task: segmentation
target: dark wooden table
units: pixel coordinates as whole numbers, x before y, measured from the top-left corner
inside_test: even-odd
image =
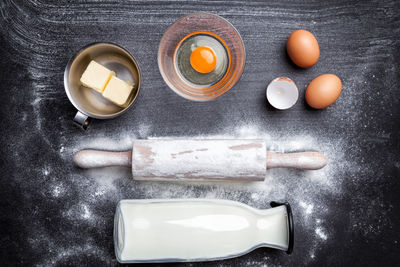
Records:
[[[348,265],[359,266],[400,265],[400,209],[400,145],[399,141],[400,97],[400,1],[229,1],[56,1],[15,1],[5,0],[0,3],[1,168],[0,215],[1,242],[0,257],[2,265],[118,265],[113,252],[112,230],[115,205],[122,198],[156,198],[199,197],[232,199],[260,208],[267,208],[270,200],[287,200],[293,206],[295,224],[295,247],[292,255],[270,249],[259,249],[239,258],[219,262],[192,264],[201,266]],[[269,173],[264,184],[169,183],[133,182],[128,170],[118,168],[84,171],[72,165],[71,156],[80,148],[127,149],[134,138],[164,137],[214,137],[265,137],[271,150],[286,151],[317,150],[327,154],[329,165],[320,171],[275,170]],[[197,103],[183,99],[170,90],[163,81],[157,66],[157,51],[159,42],[166,28],[182,15],[196,11],[212,12],[229,20],[241,32],[246,48],[246,67],[240,82],[230,91],[213,102]],[[104,121],[94,120],[86,132],[74,126],[72,120],[76,111],[68,100],[63,87],[63,72],[68,60],[80,47],[95,41],[114,42],[128,49],[137,59],[142,71],[143,83],[139,98],[133,109],[116,119]],[[290,33],[300,27],[314,33],[320,45],[321,55],[318,64],[307,70],[298,69],[289,60],[285,51],[285,42]],[[335,73],[343,80],[343,91],[337,103],[322,111],[310,109],[304,102],[304,89],[313,78],[324,73]],[[288,76],[296,82],[300,90],[300,100],[291,110],[276,111],[266,103],[265,90],[268,83],[277,76]]]

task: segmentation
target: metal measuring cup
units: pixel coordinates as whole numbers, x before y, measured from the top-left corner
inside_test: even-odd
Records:
[[[84,129],[89,125],[91,118],[102,119],[109,119],[117,117],[127,111],[137,99],[140,90],[141,82],[141,75],[139,67],[134,57],[125,49],[118,45],[111,43],[92,43],[82,48],[69,60],[64,73],[64,86],[68,97],[70,101],[78,111],[73,120]],[[92,59],[99,63],[114,71],[118,77],[126,81],[134,82],[134,89],[125,106],[121,107],[116,105],[101,96],[101,94],[94,90],[83,86],[80,82],[80,78],[86,68]]]

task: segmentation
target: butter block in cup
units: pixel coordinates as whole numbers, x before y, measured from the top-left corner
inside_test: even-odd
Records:
[[[106,87],[103,92],[103,97],[104,97],[117,105],[122,106],[126,103],[131,93],[133,88],[133,84],[131,83],[126,82],[114,76],[112,76]]]
[[[83,85],[87,87],[91,88],[101,93],[102,93],[107,84],[111,78],[111,77],[115,76],[115,72],[112,71],[100,64],[93,60],[92,60],[89,64],[86,69],[82,75],[80,80]]]

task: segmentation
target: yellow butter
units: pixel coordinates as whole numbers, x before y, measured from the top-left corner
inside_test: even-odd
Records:
[[[124,81],[114,76],[112,76],[106,87],[103,92],[103,97],[104,97],[117,105],[122,106],[126,103],[131,93],[133,88],[133,84]]]
[[[101,93],[102,93],[107,84],[113,75],[114,77],[116,73],[112,71],[100,64],[93,60],[89,63],[89,64],[86,69],[82,75],[80,80],[83,85],[87,87],[91,88]]]

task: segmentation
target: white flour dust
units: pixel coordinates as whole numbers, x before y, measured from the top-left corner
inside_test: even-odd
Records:
[[[51,170],[52,169],[48,166],[46,166],[42,169],[42,173],[44,176],[48,176],[50,174]]]
[[[295,225],[310,234],[309,251],[309,262],[314,259],[320,247],[329,240],[334,233],[329,233],[324,222],[329,214],[329,207],[322,201],[326,195],[339,197],[342,191],[341,184],[343,179],[341,171],[347,169],[347,161],[342,160],[343,156],[343,141],[339,139],[335,141],[313,137],[300,132],[296,135],[273,132],[266,133],[256,127],[246,126],[223,132],[230,132],[231,134],[196,136],[147,136],[148,139],[230,139],[236,138],[249,139],[265,139],[269,151],[282,152],[318,151],[325,154],[328,159],[328,165],[322,169],[314,171],[308,171],[289,169],[269,169],[264,182],[139,182],[132,180],[131,170],[129,168],[115,167],[85,170],[76,169],[79,174],[71,174],[72,178],[85,192],[80,193],[81,198],[78,204],[72,206],[63,214],[67,219],[95,224],[102,219],[92,212],[92,206],[96,206],[99,199],[118,201],[123,198],[218,198],[236,200],[257,208],[268,208],[270,200],[287,201],[291,204],[294,213]],[[128,132],[122,133],[116,136],[98,135],[83,138],[70,146],[64,145],[59,148],[60,154],[63,159],[71,164],[72,155],[82,149],[95,149],[115,151],[122,151],[131,149],[135,136]],[[62,185],[56,185],[53,189],[53,198],[63,195]],[[147,132],[149,128],[145,126],[143,132]]]
[[[78,255],[93,256],[98,259],[100,259],[105,262],[109,262],[107,258],[101,250],[90,242],[85,242],[87,243],[79,246],[70,246],[70,247],[58,250],[55,257],[48,259],[44,262],[43,263],[38,265],[39,266],[53,266],[65,261],[67,260],[65,259],[75,258],[77,254]]]
[[[326,134],[319,135],[317,130],[313,128],[311,136],[305,129],[292,129],[288,132],[262,129],[250,125],[231,129],[222,129],[215,135],[197,136],[199,135],[182,136],[178,138],[261,138],[266,139],[269,151],[284,152],[314,150],[322,152],[330,159],[328,165],[319,171],[304,171],[284,169],[269,169],[265,182],[249,183],[235,183],[231,182],[211,183],[177,182],[172,183],[134,182],[128,168],[107,168],[88,170],[81,170],[74,167],[71,161],[73,153],[88,148],[111,150],[129,150],[135,137],[128,130],[119,134],[86,134],[74,143],[70,138],[80,138],[70,135],[69,125],[64,118],[60,126],[62,136],[57,138],[61,143],[57,148],[49,133],[53,132],[53,119],[43,112],[42,107],[51,104],[68,103],[61,82],[64,65],[59,62],[66,62],[72,51],[65,51],[93,41],[93,35],[77,36],[73,25],[90,26],[94,17],[81,16],[75,19],[74,12],[78,14],[87,8],[87,4],[62,6],[48,5],[35,1],[33,5],[28,3],[24,5],[12,4],[0,11],[2,17],[10,19],[3,31],[11,47],[15,48],[19,53],[6,52],[8,57],[27,69],[20,73],[28,73],[31,81],[32,94],[29,102],[32,106],[21,113],[21,120],[26,123],[33,119],[36,129],[51,150],[60,155],[59,159],[38,169],[45,196],[49,203],[64,203],[59,217],[55,209],[55,216],[51,218],[53,225],[59,225],[59,218],[64,225],[87,226],[104,235],[109,234],[107,216],[112,217],[112,209],[117,201],[123,198],[223,198],[239,201],[258,208],[267,208],[270,200],[287,200],[292,206],[297,227],[308,233],[310,240],[302,240],[302,246],[307,249],[310,261],[317,257],[319,249],[335,237],[335,232],[326,225],[332,214],[326,199],[340,198],[345,170],[361,173],[360,166],[349,166],[343,151],[344,143],[349,150],[349,136],[325,138]],[[75,231],[63,231],[52,233],[42,224],[33,222],[35,231],[27,239],[32,248],[45,247],[53,257],[46,256],[43,266],[68,264],[68,259],[76,259],[82,256],[93,255],[104,262],[109,262],[114,257],[104,244],[98,244],[90,239],[82,241]],[[365,90],[359,90],[360,86],[367,89],[372,86],[370,78],[361,76],[371,75],[375,79],[371,72],[374,68],[374,62],[369,62],[365,71],[363,64],[358,64],[351,72],[363,75],[347,75],[348,69],[337,69],[339,76],[343,79],[344,89],[340,98],[333,109],[328,109],[331,121],[336,122],[333,128],[342,129],[347,126],[353,131],[357,130],[357,122],[363,122],[364,128],[370,128],[378,116],[366,118],[372,112],[364,112]],[[145,21],[141,18],[134,20],[128,19],[131,13],[110,11],[101,21],[94,21],[96,25],[113,22],[140,26]],[[377,235],[381,232],[367,220],[357,220],[353,226],[355,231],[362,229],[365,235],[372,233]],[[174,136],[149,136],[152,125],[143,125],[135,132],[136,138],[177,138]],[[250,260],[246,262],[247,266],[268,266],[274,264],[271,258],[263,257],[258,261]],[[120,35],[121,41],[131,47],[139,47],[141,39],[132,42],[130,38]],[[371,109],[392,116],[388,106],[381,102],[382,109]],[[382,213],[378,219],[383,221],[380,225],[388,225],[388,214]],[[65,27],[47,27],[50,23],[71,26],[72,31],[65,31]],[[368,47],[367,57],[375,53],[377,45]],[[33,26],[29,11],[38,12]],[[73,46],[65,46],[63,39],[72,40]],[[13,156],[18,161],[24,162],[16,151]],[[149,36],[159,42],[158,33]],[[394,73],[396,64],[386,70]],[[374,205],[379,205],[383,201],[377,198]],[[353,218],[359,218],[359,213],[354,213]],[[253,10],[252,14],[259,15],[259,11]],[[360,203],[364,203],[366,199],[358,199]],[[46,40],[61,40],[50,43]],[[251,118],[251,113],[242,116]],[[151,50],[142,49],[146,54]]]
[[[304,202],[301,201],[299,204],[301,208],[302,207],[304,209],[304,213],[307,215],[312,213],[314,205],[313,207],[313,204],[308,204]]]
[[[53,190],[51,191],[51,195],[56,198],[62,195],[62,193],[63,195],[65,190],[64,188],[61,184],[59,185],[55,185],[53,186]]]
[[[89,220],[93,219],[92,216],[92,214],[87,204],[77,204],[79,205],[74,205],[71,207],[65,212],[64,211],[64,216],[70,219],[78,219]]]
[[[327,240],[328,236],[327,235],[322,227],[317,227],[315,230],[315,232],[319,238],[321,238],[323,240]]]

